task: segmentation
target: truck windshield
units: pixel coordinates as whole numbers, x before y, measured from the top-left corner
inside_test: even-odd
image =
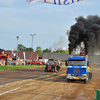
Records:
[[[85,60],[69,60],[68,65],[85,65]]]

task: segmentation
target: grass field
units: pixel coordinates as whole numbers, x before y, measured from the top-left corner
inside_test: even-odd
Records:
[[[17,69],[28,68],[41,67],[45,67],[47,65],[40,65],[42,66],[36,65],[16,65],[18,66],[14,65],[0,65],[0,70],[6,70],[10,69],[8,70]],[[60,66],[63,67],[67,67],[64,65]]]
[[[0,70],[6,70],[10,69],[9,70],[13,69],[17,69],[28,68],[41,67],[45,67],[45,65],[40,65],[42,66],[36,65],[16,65],[18,66],[14,65],[0,65]],[[9,67],[10,68],[8,68],[8,67]]]

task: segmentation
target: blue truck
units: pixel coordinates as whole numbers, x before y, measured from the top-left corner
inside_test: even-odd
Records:
[[[74,55],[72,57],[71,55],[68,59],[67,64],[67,73],[66,71],[67,82],[71,81],[72,80],[82,80],[85,82],[83,83],[87,83],[89,79],[93,78],[92,77],[92,73],[90,73],[89,61],[88,63],[86,56]]]

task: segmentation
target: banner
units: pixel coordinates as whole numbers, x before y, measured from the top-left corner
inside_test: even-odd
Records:
[[[24,60],[26,60],[25,53],[26,52],[23,52]]]
[[[68,50],[68,47],[50,47],[49,50],[54,50],[52,51],[61,50]]]
[[[26,0],[29,5],[30,5],[38,1],[41,2],[54,4],[61,5],[67,5],[79,2],[84,1],[86,0]]]
[[[39,0],[26,0],[29,5],[30,5],[38,1]]]

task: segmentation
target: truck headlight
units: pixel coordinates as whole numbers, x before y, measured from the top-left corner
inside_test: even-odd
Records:
[[[83,74],[83,76],[87,76],[87,74]]]
[[[71,76],[71,74],[68,74],[66,75]]]

